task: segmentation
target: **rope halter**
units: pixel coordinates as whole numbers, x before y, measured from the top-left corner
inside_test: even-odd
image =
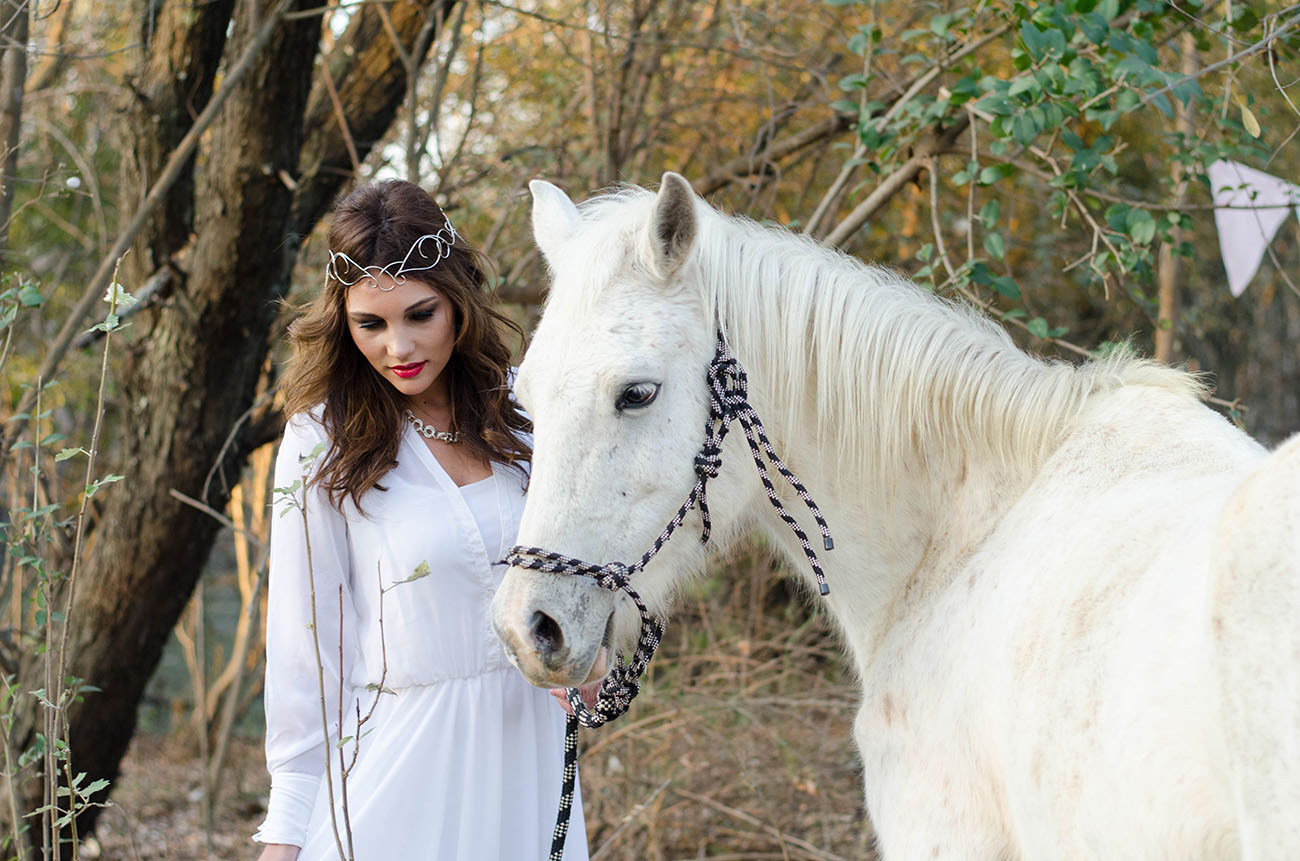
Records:
[[[830,593],[825,575],[806,533],[784,506],[768,473],[767,462],[776,468],[810,510],[822,536],[824,549],[829,552],[834,546],[827,523],[805,487],[777,455],[756,412],[749,403],[747,375],[718,330],[716,352],[708,368],[707,383],[711,405],[703,445],[693,461],[697,479],[688,496],[651,547],[633,565],[615,562],[598,565],[536,547],[515,545],[504,559],[509,565],[541,571],[590,577],[602,588],[630,596],[642,619],[638,644],[628,663],[616,653],[615,664],[603,680],[595,706],[589,710],[576,687],[566,688],[566,697],[573,711],[566,724],[564,773],[561,802],[549,860],[561,861],[576,777],[577,726],[598,727],[624,714],[640,690],[640,679],[663,637],[664,621],[650,613],[631,583],[632,575],[644,569],[695,507],[699,509],[702,522],[701,542],[707,545],[712,531],[706,490],[708,480],[720,474],[724,438],[734,421],[743,428],[754,463],[772,506],[797,537],[813,571],[822,595]]]

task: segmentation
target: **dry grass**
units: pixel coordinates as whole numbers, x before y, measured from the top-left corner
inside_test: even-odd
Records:
[[[700,584],[678,610],[642,693],[629,713],[604,730],[584,731],[580,769],[592,856],[600,861],[675,861],[679,859],[869,859],[874,857],[862,807],[860,768],[850,734],[856,694],[842,652],[826,620],[810,609],[810,599],[795,595],[762,552],[740,558],[727,569]],[[102,858],[127,860],[208,858],[197,797],[199,766],[180,743],[147,734],[136,739],[114,793],[117,806],[101,819]],[[214,816],[212,857],[255,859],[258,848],[247,839],[261,819],[267,783],[259,741],[245,740],[235,746]]]
[[[580,771],[593,859],[865,859],[873,856],[862,804],[860,767],[850,735],[856,695],[841,650],[826,620],[801,596],[791,598],[787,584],[762,554],[750,554],[699,586],[678,613],[652,666],[650,679],[630,713],[603,731],[585,732]]]

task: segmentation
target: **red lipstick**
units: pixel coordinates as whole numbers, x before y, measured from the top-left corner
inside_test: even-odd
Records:
[[[417,376],[422,370],[427,362],[419,362],[410,364],[398,366],[392,366],[391,369],[396,375],[402,378],[411,378]]]

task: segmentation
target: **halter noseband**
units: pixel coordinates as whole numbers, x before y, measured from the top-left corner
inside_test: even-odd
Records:
[[[639,691],[639,680],[663,637],[664,621],[650,613],[638,593],[631,586],[631,575],[643,570],[697,505],[702,519],[701,542],[707,544],[712,531],[706,492],[707,481],[719,474],[722,460],[722,444],[733,421],[739,421],[771,505],[797,537],[813,571],[822,596],[830,592],[823,570],[806,533],[781,503],[767,469],[764,456],[789,483],[814,516],[827,552],[834,547],[826,521],[810,494],[774,451],[761,421],[748,400],[747,373],[730,351],[720,329],[715,353],[707,373],[711,412],[706,422],[705,442],[693,461],[697,479],[688,496],[651,547],[633,565],[615,562],[597,565],[540,548],[520,545],[513,546],[504,560],[510,565],[545,572],[587,576],[607,590],[626,593],[634,602],[642,619],[639,640],[630,662],[625,663],[621,654],[615,654],[615,665],[603,680],[595,706],[588,710],[577,688],[566,688],[566,695],[573,712],[566,722],[565,755],[561,802],[549,860],[561,861],[576,778],[577,726],[597,727],[624,714]]]

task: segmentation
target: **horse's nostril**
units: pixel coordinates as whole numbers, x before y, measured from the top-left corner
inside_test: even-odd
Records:
[[[530,622],[530,629],[534,642],[540,654],[545,657],[558,651],[563,646],[563,633],[558,623],[548,615],[540,611],[535,611],[532,616]]]

